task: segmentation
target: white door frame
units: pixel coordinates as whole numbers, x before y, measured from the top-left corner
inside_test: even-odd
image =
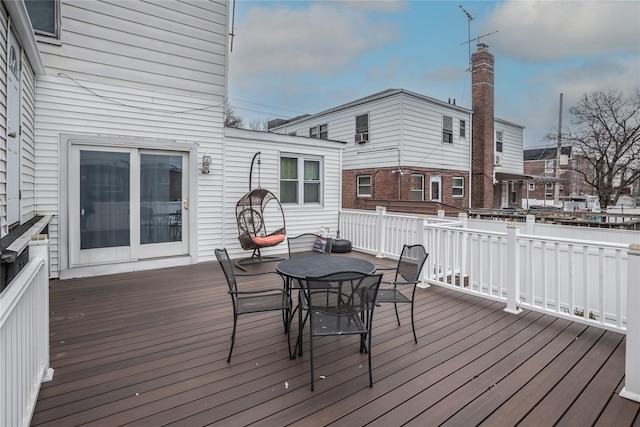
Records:
[[[430,185],[429,189],[430,201],[442,202],[442,180],[441,176],[430,176]],[[438,188],[438,194],[436,198],[434,198],[433,189],[433,185],[436,184]]]
[[[144,140],[126,137],[104,137],[67,134],[60,134],[61,146],[60,189],[68,189],[70,179],[68,171],[71,165],[72,146],[103,147],[110,149],[124,149],[164,151],[185,153],[187,159],[184,166],[188,173],[188,193],[182,193],[188,197],[188,210],[184,211],[183,224],[188,224],[183,231],[184,238],[187,244],[186,254],[179,255],[180,264],[197,262],[197,237],[194,230],[197,230],[197,176],[196,172],[197,164],[197,143],[182,143],[172,140]],[[60,196],[59,249],[61,271],[76,267],[81,268],[85,267],[71,262],[71,231],[70,218],[71,200],[67,191],[61,191]],[[97,269],[100,273],[105,274],[112,270],[118,270],[113,263],[114,268],[108,268],[104,262],[105,266]],[[167,265],[167,258],[158,258],[156,262],[152,258],[149,262],[161,265]],[[128,262],[143,262],[136,260],[139,254],[132,253]],[[66,277],[74,277],[70,274],[60,274]],[[119,265],[124,265],[128,261],[124,261]],[[183,260],[186,255],[188,260]]]

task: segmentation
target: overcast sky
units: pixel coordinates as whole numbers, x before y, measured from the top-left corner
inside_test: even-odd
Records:
[[[557,132],[560,92],[564,99],[563,127],[569,126],[568,108],[584,94],[599,90],[617,89],[627,95],[640,88],[640,1],[628,1],[296,1],[237,0],[235,8],[233,51],[229,55],[229,100],[236,112],[246,122],[311,114],[390,88],[401,88],[446,101],[455,98],[458,105],[470,108],[469,48],[475,52],[478,35],[495,57],[495,113],[499,118],[525,126],[525,148],[555,144],[544,140],[545,134]],[[470,22],[465,11],[473,18]]]

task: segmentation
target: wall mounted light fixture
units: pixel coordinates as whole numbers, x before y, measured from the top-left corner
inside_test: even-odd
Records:
[[[212,161],[211,156],[205,154],[202,159],[202,171],[204,174],[208,174],[210,169],[210,166]]]

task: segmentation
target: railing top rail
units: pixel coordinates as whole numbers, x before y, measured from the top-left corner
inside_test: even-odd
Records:
[[[554,243],[554,242],[574,245],[599,247],[613,249],[628,249],[629,245],[628,244],[586,240],[574,239],[549,236],[543,236],[524,234],[518,234],[517,237],[518,240],[529,240],[549,242]]]

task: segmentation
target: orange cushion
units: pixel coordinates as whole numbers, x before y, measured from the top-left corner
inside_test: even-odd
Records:
[[[254,237],[252,238],[253,242],[257,245],[274,245],[284,241],[285,237],[283,234],[276,234],[278,235],[274,235],[263,237]]]

